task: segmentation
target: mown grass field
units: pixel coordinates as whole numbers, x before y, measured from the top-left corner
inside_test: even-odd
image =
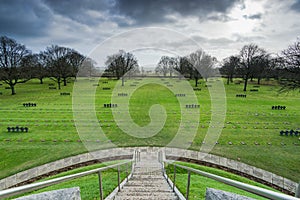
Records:
[[[191,173],[190,190],[189,195],[189,199],[197,200],[198,199],[205,199],[206,188],[212,188],[229,192],[253,198],[254,199],[267,199],[254,194],[253,194],[237,188],[227,185],[206,177],[193,173]],[[177,164],[189,167],[220,176],[228,178],[244,183],[275,191],[277,191],[272,188],[268,187],[264,185],[240,176],[229,173],[222,170],[204,166],[200,166],[196,164],[194,164],[183,162],[175,162]],[[187,179],[188,175],[187,170],[176,167],[176,186],[185,197],[186,193]],[[169,178],[173,181],[174,179],[174,166],[170,164],[166,165],[166,172]]]
[[[53,82],[47,79],[41,86],[36,79],[24,84],[17,85],[16,89],[17,95],[11,96],[10,91],[5,89],[5,85],[0,86],[0,128],[0,179],[20,171],[65,157],[82,153],[87,151],[77,132],[72,111],[72,96],[73,82],[59,90],[50,90],[48,84]],[[211,153],[234,159],[270,171],[298,182],[300,178],[300,170],[299,137],[293,136],[279,136],[279,130],[300,128],[300,115],[299,92],[278,93],[279,87],[270,82],[263,82],[258,92],[247,92],[247,98],[237,98],[235,94],[243,94],[241,85],[232,84],[225,87],[226,91],[227,109],[225,124],[217,144]],[[115,123],[111,110],[114,108],[104,108],[102,104],[111,102],[112,90],[102,90],[103,87],[114,87],[116,80],[108,80],[107,84],[100,80],[96,91],[95,105],[96,115],[108,140],[118,146],[166,146],[174,136],[179,126],[180,117],[180,108],[177,97],[167,88],[157,84],[149,84],[138,89],[131,98],[129,106],[130,114],[134,122],[142,126],[146,125],[150,122],[149,109],[153,104],[162,104],[166,110],[167,118],[164,127],[158,134],[149,138],[137,138],[124,133]],[[191,144],[190,149],[199,150],[208,128],[211,117],[210,107],[211,105],[209,92],[203,81],[200,85],[201,91],[195,91],[200,105],[200,122],[197,134]],[[26,126],[30,129],[28,133],[7,133],[7,126]],[[282,105],[287,106],[287,110],[271,110],[272,105]],[[37,103],[37,107],[24,107],[22,103]],[[137,80],[127,80],[124,88],[128,87]],[[91,86],[98,83],[92,79],[84,81],[89,81]],[[60,95],[61,92],[70,92],[72,95]],[[97,144],[98,140],[92,139],[88,142]],[[249,89],[253,88],[254,83],[250,83]],[[85,119],[87,124],[89,126],[89,119]],[[227,144],[232,141],[232,145]]]
[[[99,189],[99,181],[98,174],[93,174],[86,176],[68,181],[41,189],[31,192],[30,192],[10,198],[8,199],[13,199],[20,196],[25,196],[38,193],[66,188],[79,187],[80,189],[80,194],[82,199],[91,200],[95,199],[99,199],[100,194]],[[113,168],[101,172],[102,183],[103,195],[104,198],[108,196],[118,185],[118,178],[117,173],[118,175],[117,169]],[[82,167],[64,172],[49,177],[38,181],[44,181],[65,176],[78,173],[83,172],[94,169],[106,167],[106,166],[118,163],[117,161],[111,161],[113,162],[108,162]],[[124,165],[125,166],[120,166],[120,183],[125,179],[127,175],[126,171],[128,166]],[[129,165],[128,171],[130,174],[131,165]]]

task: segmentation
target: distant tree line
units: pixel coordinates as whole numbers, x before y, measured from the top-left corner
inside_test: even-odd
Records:
[[[233,80],[234,77],[241,78],[244,80],[244,87],[243,91],[247,91],[247,84],[249,80],[257,79],[257,84],[261,84],[260,83],[262,79],[268,79],[273,78],[279,82],[282,86],[281,90],[283,91],[299,89],[300,87],[300,43],[299,38],[295,43],[291,45],[286,49],[282,50],[278,55],[272,55],[262,48],[258,47],[258,45],[254,44],[245,45],[240,51],[239,55],[234,55],[224,59],[220,71],[223,76],[227,78],[227,85],[234,81]]]
[[[2,81],[10,87],[12,95],[16,94],[15,85],[20,83],[24,83],[34,78],[39,79],[41,84],[43,84],[43,79],[47,77],[51,79],[57,83],[58,89],[61,89],[61,85],[66,86],[69,79],[76,76],[80,68],[78,67],[85,68],[85,64],[89,64],[90,69],[94,68],[94,62],[89,62],[89,58],[85,59],[85,56],[76,51],[76,50],[65,47],[54,45],[48,47],[39,53],[33,53],[23,45],[12,39],[5,36],[0,36],[0,81]],[[81,63],[85,60],[84,64]]]
[[[178,57],[162,56],[159,61],[155,69],[155,72],[164,76],[171,76],[176,75],[195,80],[195,87],[197,87],[199,79],[207,79],[216,75],[216,71],[219,70],[223,77],[227,78],[227,84],[233,83],[233,78],[242,78],[244,83],[243,91],[246,91],[248,82],[257,79],[257,84],[260,84],[261,80],[273,78],[279,81],[282,86],[282,90],[292,90],[300,88],[300,41],[298,40],[276,56],[270,54],[264,49],[255,44],[250,44],[243,46],[238,55],[233,55],[220,62],[214,57],[200,49],[186,56]],[[9,85],[13,96],[15,93],[15,85],[19,83],[24,83],[29,80],[35,78],[39,79],[41,84],[43,84],[43,79],[47,77],[56,82],[59,89],[63,86],[66,86],[69,79],[76,76],[79,71],[81,76],[89,76],[94,73],[96,63],[91,58],[87,58],[75,50],[70,48],[53,45],[48,47],[43,51],[35,55],[23,45],[18,43],[13,39],[3,36],[0,39],[0,80]],[[137,58],[131,53],[121,50],[118,52],[108,56],[105,63],[106,68],[102,76],[115,77],[122,80],[122,85],[124,85],[124,76],[130,76],[139,72],[139,66]]]
[[[221,62],[218,62],[216,58],[208,54],[204,50],[199,50],[183,57],[176,57],[162,56],[156,67],[155,72],[164,76],[171,76],[176,72],[187,78],[195,80],[195,87],[198,87],[198,79],[207,79],[216,75],[216,70],[218,69],[223,77],[227,78],[227,84],[233,83],[233,78],[242,78],[244,83],[243,87],[243,91],[247,91],[248,80],[252,81],[257,80],[257,84],[260,84],[262,79],[270,79],[272,78],[276,80],[283,86],[281,90],[292,90],[300,88],[300,42],[298,39],[296,42],[281,52],[277,55],[273,55],[269,53],[264,49],[255,44],[250,44],[243,46],[238,55],[233,55],[226,58]]]

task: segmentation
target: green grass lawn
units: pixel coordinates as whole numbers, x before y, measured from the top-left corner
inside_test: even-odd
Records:
[[[65,188],[80,187],[80,194],[82,199],[89,200],[99,199],[100,192],[99,191],[99,180],[97,174],[90,175],[75,179],[58,184],[41,189],[31,192],[17,196],[25,196],[32,194],[35,194],[43,192]],[[101,172],[102,181],[103,195],[104,198],[108,196],[118,185],[117,169],[109,169]],[[106,167],[106,166],[118,163],[119,161],[111,161],[113,162],[108,162],[92,165],[71,170],[54,175],[44,179],[38,181],[43,181],[61,177],[86,171],[98,168]],[[120,179],[121,183],[127,176],[126,169],[126,165],[120,167]],[[129,165],[128,173],[130,173],[131,165]],[[16,196],[8,199],[13,199],[17,197]],[[125,161],[120,161],[123,162]]]
[[[256,195],[234,187],[225,184],[203,176],[191,172],[190,190],[189,199],[205,199],[205,193],[207,188],[212,188],[230,192],[241,195],[250,197],[256,199],[266,199]],[[182,165],[203,171],[234,180],[244,183],[275,191],[277,191],[262,184],[253,181],[243,177],[226,172],[222,170],[217,169],[198,165],[189,163],[181,162],[176,162],[176,164]],[[176,169],[176,186],[184,196],[186,196],[187,180],[188,174],[186,170],[178,167]],[[174,165],[168,164],[166,167],[166,172],[171,180],[174,181]]]
[[[3,94],[0,99],[0,178],[52,161],[69,156],[87,152],[76,129],[72,109],[72,94],[73,82],[59,90],[49,90],[48,85],[52,81],[47,79],[43,85],[39,84],[37,80],[32,80],[24,84],[20,84],[16,86],[17,95],[11,96],[10,91],[5,89],[5,85],[0,86],[0,90]],[[242,94],[243,85],[225,85],[227,102],[227,110],[224,128],[217,144],[212,151],[213,154],[224,156],[235,160],[239,159],[245,163],[256,166],[293,180],[299,183],[300,177],[300,170],[299,137],[278,135],[280,130],[300,128],[300,115],[299,92],[278,93],[279,87],[264,81],[257,92],[247,92],[247,98],[236,98],[235,94]],[[166,146],[175,135],[179,127],[179,122],[181,118],[178,100],[172,92],[165,87],[158,84],[150,84],[137,89],[131,98],[129,104],[130,115],[135,123],[144,126],[150,122],[149,109],[153,104],[162,104],[166,110],[167,118],[162,130],[151,138],[137,138],[124,133],[117,125],[114,120],[111,108],[104,108],[102,104],[111,102],[112,90],[102,90],[103,86],[113,88],[116,83],[116,80],[108,80],[108,83],[104,83],[100,79],[95,96],[95,108],[97,118],[108,140],[118,146]],[[200,106],[200,122],[198,130],[190,149],[199,150],[208,128],[211,117],[211,106],[210,95],[203,82],[199,86],[202,90],[196,92]],[[28,133],[8,133],[6,127],[17,126],[26,126],[30,129]],[[271,110],[272,105],[287,105],[287,110]],[[37,107],[23,107],[23,103],[37,103]],[[133,83],[138,80],[127,80],[124,91]],[[92,138],[90,142],[97,148],[97,138]],[[61,96],[59,92],[71,92],[71,96]],[[89,81],[92,88],[96,81],[83,79],[78,81]],[[87,128],[92,123],[91,119],[85,119]],[[254,84],[250,83],[249,89],[253,88]],[[227,143],[232,141],[233,145]],[[245,141],[246,145],[240,143]],[[195,81],[191,81],[192,86]]]

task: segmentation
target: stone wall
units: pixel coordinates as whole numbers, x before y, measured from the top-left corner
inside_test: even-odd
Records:
[[[279,176],[275,174],[253,166],[237,161],[222,157],[214,155],[188,150],[179,149],[175,148],[165,148],[165,155],[171,157],[180,158],[180,157],[193,160],[206,161],[204,162],[210,163],[214,165],[221,166],[240,172],[264,181],[272,185],[275,185],[286,190],[292,192],[290,193],[295,193],[298,184],[286,178]]]
[[[189,159],[201,161],[215,165],[224,167],[243,173],[284,189],[291,192],[291,193],[295,193],[298,184],[290,180],[272,173],[241,162],[214,155],[202,153],[200,152],[182,149],[163,147],[164,148],[156,147],[139,147],[140,151],[156,151],[163,150],[166,156],[180,158],[178,157]],[[46,164],[24,171],[0,180],[0,190],[8,188],[36,177],[57,170],[68,167],[74,165],[98,159],[103,160],[111,160],[115,157],[116,159],[120,159],[120,157],[132,156],[135,148],[131,147],[129,148],[117,148],[97,151],[78,155],[66,158],[53,162]]]

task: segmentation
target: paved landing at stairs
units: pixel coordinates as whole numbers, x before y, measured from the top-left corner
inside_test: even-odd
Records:
[[[114,198],[116,200],[177,200],[178,198],[176,194],[172,190],[163,175],[161,165],[158,161],[158,156],[157,152],[140,152],[140,161],[136,163],[135,169],[132,176],[129,180],[123,187],[120,192],[118,192]]]

